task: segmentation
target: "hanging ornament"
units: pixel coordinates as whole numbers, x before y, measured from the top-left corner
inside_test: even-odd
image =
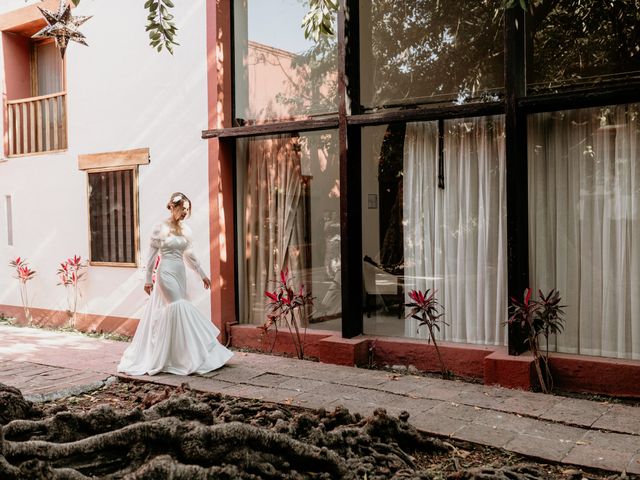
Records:
[[[48,25],[32,36],[32,38],[54,38],[63,59],[67,46],[70,40],[77,42],[86,46],[85,36],[77,28],[91,18],[91,16],[71,16],[71,5],[67,4],[64,0],[60,0],[60,5],[56,13],[38,6]]]

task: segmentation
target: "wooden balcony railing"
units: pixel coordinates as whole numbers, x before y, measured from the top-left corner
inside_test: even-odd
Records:
[[[8,123],[7,127],[9,148],[9,156],[18,156],[63,150],[67,148],[67,126],[66,91],[48,95],[9,101],[7,102],[8,114]]]

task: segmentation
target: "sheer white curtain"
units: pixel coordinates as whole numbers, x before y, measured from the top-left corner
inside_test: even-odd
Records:
[[[529,117],[529,175],[530,273],[533,286],[544,290],[559,288],[567,312],[566,331],[556,337],[557,351],[623,358],[640,359],[640,104],[607,107],[537,114]]]
[[[295,285],[305,284],[308,290],[311,283],[302,277],[308,273],[305,268],[308,263],[304,247],[305,217],[306,213],[300,158],[300,148],[298,139],[284,136],[265,139],[250,139],[246,147],[247,163],[247,170],[245,178],[244,213],[245,266],[244,264],[246,315],[249,323],[262,323],[265,319],[265,290],[272,290],[276,287],[273,281],[282,269],[288,269],[293,276]]]
[[[439,339],[468,343],[501,345],[506,344],[507,295],[506,192],[504,141],[504,121],[502,116],[447,121],[444,125],[444,156],[442,165],[444,177],[444,189],[438,188],[438,129],[436,121],[407,124],[404,153],[403,199],[405,278],[405,295],[413,288],[423,290],[428,288],[437,290],[437,297],[445,309],[445,320],[449,325],[441,330]],[[404,335],[425,337],[429,334],[424,328],[417,334],[417,321],[407,318]]]

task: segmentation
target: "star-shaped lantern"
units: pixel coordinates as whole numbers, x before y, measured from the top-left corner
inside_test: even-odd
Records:
[[[60,0],[60,5],[57,12],[38,7],[45,19],[48,25],[32,36],[32,38],[54,38],[63,59],[68,44],[70,40],[86,45],[85,37],[82,33],[78,31],[78,27],[91,18],[91,16],[71,16],[71,6],[64,1],[66,0]]]

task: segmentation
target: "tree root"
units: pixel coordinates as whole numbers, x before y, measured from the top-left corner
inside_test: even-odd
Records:
[[[39,409],[34,406],[32,402],[25,400],[21,392],[16,388],[0,383],[0,426],[5,425],[13,420],[29,418],[39,415],[41,413]]]
[[[525,464],[510,467],[492,468],[483,467],[465,470],[457,472],[448,476],[446,480],[542,480],[546,478],[545,474],[533,466]]]
[[[88,412],[75,413],[53,409],[43,413],[24,400],[19,391],[10,391],[14,408],[11,421],[1,428],[0,478],[15,479],[31,478],[83,480],[97,476],[102,478],[143,480],[155,478],[186,479],[236,478],[241,479],[327,479],[334,478],[357,479],[429,479],[429,473],[417,471],[413,459],[404,449],[426,448],[432,451],[445,451],[449,448],[441,441],[425,436],[407,423],[408,414],[399,419],[388,416],[382,408],[366,419],[340,406],[333,411],[297,412],[280,406],[213,395],[199,395],[188,391],[155,404],[146,410],[117,411],[108,406],[100,406]]]

